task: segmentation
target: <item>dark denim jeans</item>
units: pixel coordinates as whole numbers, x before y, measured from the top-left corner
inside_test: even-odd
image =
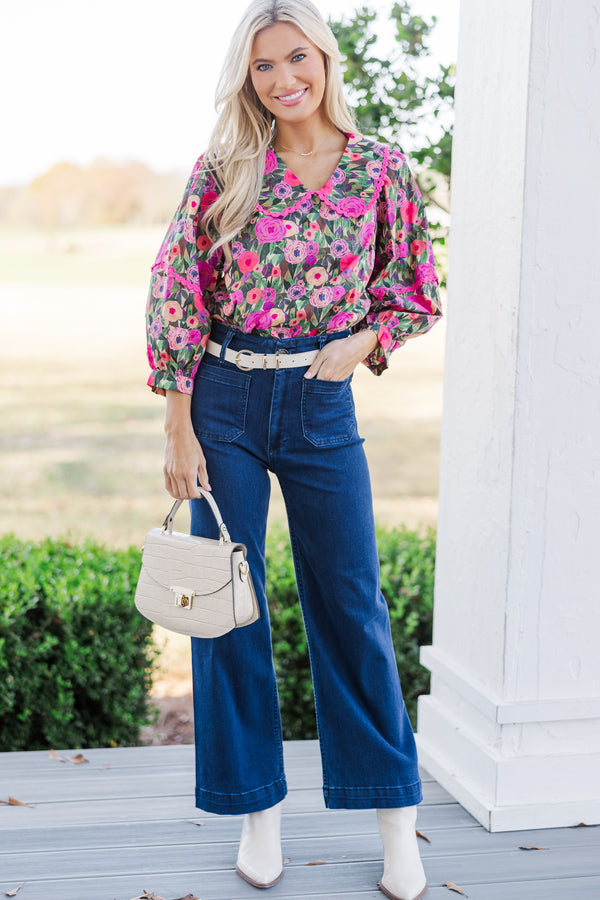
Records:
[[[239,814],[269,808],[286,795],[281,728],[265,588],[264,546],[270,489],[269,470],[277,476],[285,499],[299,593],[308,640],[316,704],[326,806],[330,808],[389,808],[418,804],[422,798],[414,737],[404,704],[393,650],[387,606],[381,593],[369,473],[357,427],[350,381],[304,380],[305,369],[240,371],[236,365],[206,354],[197,373],[192,401],[192,423],[205,453],[211,486],[233,540],[245,543],[261,610],[261,620],[216,639],[192,639],[196,758],[196,806],[212,813]],[[272,353],[280,349],[297,352],[320,347],[329,340],[345,337],[347,332],[322,337],[279,340],[250,335],[215,324],[212,339],[236,349]],[[218,537],[215,522],[205,500],[191,500],[193,534]]]

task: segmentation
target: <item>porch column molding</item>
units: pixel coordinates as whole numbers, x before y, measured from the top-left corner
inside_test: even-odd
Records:
[[[430,773],[491,832],[600,822],[600,8],[596,0],[461,0],[452,176],[451,229],[433,643],[421,651],[421,662],[432,671],[431,693],[419,699],[417,737],[420,760]]]

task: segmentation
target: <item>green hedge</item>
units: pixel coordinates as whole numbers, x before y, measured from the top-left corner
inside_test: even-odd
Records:
[[[381,588],[388,604],[399,673],[405,702],[412,725],[416,729],[417,697],[429,691],[429,673],[419,662],[419,646],[432,643],[433,593],[435,558],[435,531],[429,528],[423,534],[404,528],[388,529],[378,526],[377,533],[381,570]],[[267,594],[270,604],[274,659],[278,682],[284,735],[285,739],[309,739],[317,736],[310,668],[307,645],[296,588],[290,545],[286,530],[276,527],[269,530],[267,542]]]
[[[152,626],[134,608],[133,599],[142,553],[136,548],[117,552],[91,540],[78,547],[64,541],[23,542],[10,535],[0,540],[0,751],[43,748],[136,745],[140,728],[149,721],[147,699],[156,652],[152,644]],[[397,661],[407,710],[415,728],[417,696],[429,690],[429,674],[418,662],[419,645],[431,643],[435,539],[433,529],[422,535],[407,529],[378,529],[382,589],[389,607]],[[267,590],[270,606],[274,656],[286,740],[317,737],[309,660],[287,531],[275,526],[269,530],[267,545]]]
[[[115,551],[89,541],[80,546],[49,539],[39,543],[22,542],[9,535],[0,540],[0,751],[44,749],[50,747],[77,747],[137,745],[140,727],[148,722],[147,696],[151,681],[151,667],[156,654],[152,644],[152,625],[135,610],[132,599],[139,571],[140,554],[139,550]]]

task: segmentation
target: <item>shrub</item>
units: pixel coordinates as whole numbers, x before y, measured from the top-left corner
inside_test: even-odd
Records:
[[[7,535],[0,544],[0,751],[70,747],[136,745],[140,728],[149,721],[147,699],[156,652],[152,645],[152,624],[137,613],[133,600],[142,555],[138,549],[115,551],[90,540],[79,546],[53,539],[31,544]],[[419,646],[431,642],[435,548],[435,535],[431,528],[423,536],[410,530],[377,528],[382,589],[388,603],[397,661],[406,707],[415,728],[417,695],[429,691],[429,673],[419,663]],[[274,653],[285,739],[305,739],[317,737],[308,649],[297,592],[288,533],[278,526],[270,528],[267,539],[267,594],[269,599]]]
[[[405,528],[388,529],[378,526],[377,533],[381,570],[381,586],[388,605],[399,673],[405,702],[412,725],[416,728],[417,696],[429,692],[429,673],[419,662],[419,647],[432,641],[433,590],[435,559],[435,531],[429,528],[423,535]],[[317,736],[311,676],[307,645],[297,593],[290,545],[287,534],[281,527],[272,527],[269,532],[267,542],[267,592],[271,615],[274,660],[278,683],[284,735],[285,739],[309,739]]]
[[[151,681],[151,667],[156,653],[152,645],[152,625],[137,612],[132,601],[139,571],[141,552],[134,548],[124,551],[110,550],[90,540],[79,546],[48,539],[39,543],[22,542],[9,535],[0,540],[0,751],[54,747],[78,747],[136,745],[140,727],[148,722],[147,696]]]

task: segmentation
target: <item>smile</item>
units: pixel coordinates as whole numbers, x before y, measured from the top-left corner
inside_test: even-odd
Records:
[[[291,94],[280,96],[276,98],[281,102],[285,103],[294,102],[302,98],[308,89],[309,88],[305,88]]]

